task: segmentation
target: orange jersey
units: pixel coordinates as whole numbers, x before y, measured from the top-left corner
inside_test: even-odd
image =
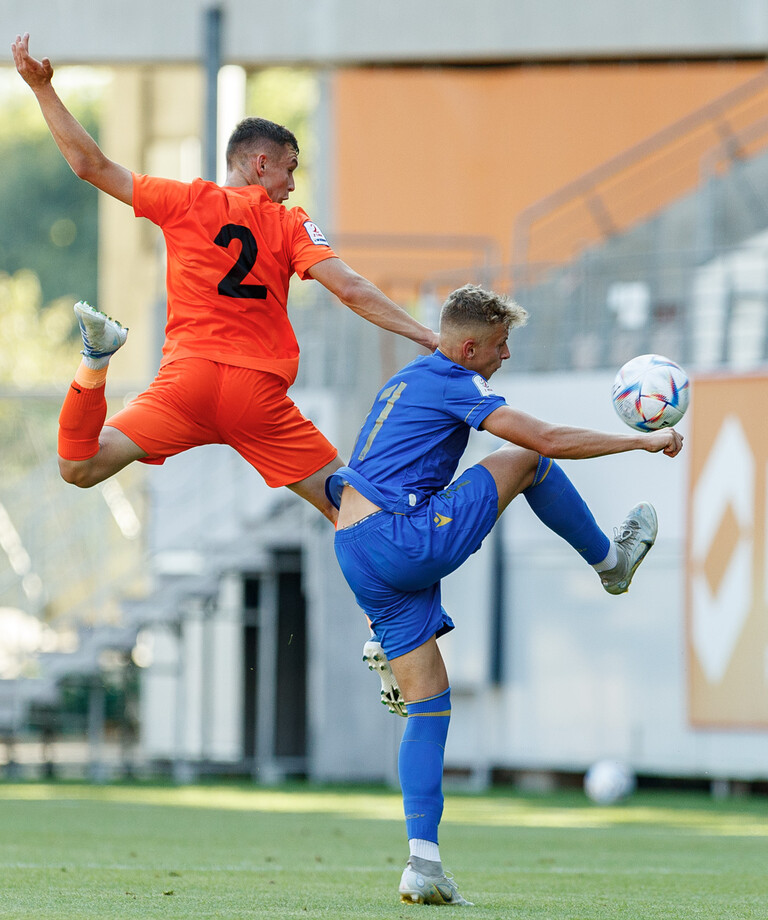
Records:
[[[224,187],[200,179],[188,183],[133,174],[133,205],[136,216],[146,217],[162,229],[167,247],[167,326],[161,366],[183,357],[201,357],[224,364],[269,371],[292,383],[298,370],[299,347],[287,314],[288,283],[293,272],[305,280],[314,264],[335,256],[322,233],[300,207],[289,209],[271,201],[262,186]]]

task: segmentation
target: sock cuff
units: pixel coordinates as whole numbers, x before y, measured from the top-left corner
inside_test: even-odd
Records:
[[[539,485],[546,478],[550,471],[554,462],[552,459],[540,455],[532,486]]]
[[[449,716],[451,711],[450,691],[450,687],[438,695],[418,700],[406,701],[406,706],[409,716],[429,715],[430,716]]]
[[[427,862],[440,863],[440,853],[438,843],[432,840],[428,840],[420,838],[411,838],[409,841],[410,856],[419,860],[423,860]],[[414,864],[414,868],[420,871],[419,864]]]
[[[78,408],[83,410],[87,410],[101,406],[105,401],[105,384],[95,387],[84,386],[75,379],[70,385],[70,390],[68,394],[70,399],[76,399]]]

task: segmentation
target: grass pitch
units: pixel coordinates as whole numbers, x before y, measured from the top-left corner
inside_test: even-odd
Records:
[[[0,916],[18,920],[65,920],[251,918],[331,918],[337,920],[429,917],[437,908],[400,905],[396,889],[407,852],[399,797],[390,791],[212,786],[179,787],[0,784]],[[768,799],[713,801],[706,796],[638,794],[624,807],[596,808],[575,793],[532,798],[497,792],[481,796],[448,793],[440,849],[462,892],[477,906],[466,909],[472,917],[561,920],[735,920],[768,918]]]

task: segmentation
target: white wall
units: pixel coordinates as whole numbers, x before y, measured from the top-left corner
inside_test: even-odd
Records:
[[[386,3],[361,0],[290,0],[266,6],[247,0],[222,0],[224,63],[256,63],[297,62],[316,64],[381,61],[482,61],[608,57],[765,54],[768,43],[768,10],[762,0],[734,0],[727,4],[713,0],[647,0],[642,5],[628,0],[595,0],[577,4],[567,0],[475,0],[470,16],[458,0],[390,0]],[[110,0],[94,4],[71,0],[5,0],[0,7],[0,32],[9,43],[17,32],[30,31],[38,52],[50,56],[54,63],[185,62],[199,59],[204,46],[203,11],[216,4],[209,0],[135,0],[131,4]]]

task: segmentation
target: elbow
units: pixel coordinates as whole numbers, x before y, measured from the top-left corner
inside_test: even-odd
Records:
[[[362,304],[368,291],[368,282],[360,276],[356,275],[351,275],[344,278],[340,285],[336,288],[335,293],[339,300],[347,306],[351,307],[355,307]]]
[[[541,456],[553,460],[558,460],[573,459],[574,455],[570,446],[553,437],[544,436],[527,446]]]
[[[91,184],[100,187],[99,177],[104,174],[106,162],[105,158],[100,157],[96,157],[83,153],[84,154],[71,156],[68,161],[71,169],[78,178]]]
[[[95,172],[93,165],[87,158],[78,158],[70,160],[69,164],[71,169],[78,178],[93,184],[93,176]]]

